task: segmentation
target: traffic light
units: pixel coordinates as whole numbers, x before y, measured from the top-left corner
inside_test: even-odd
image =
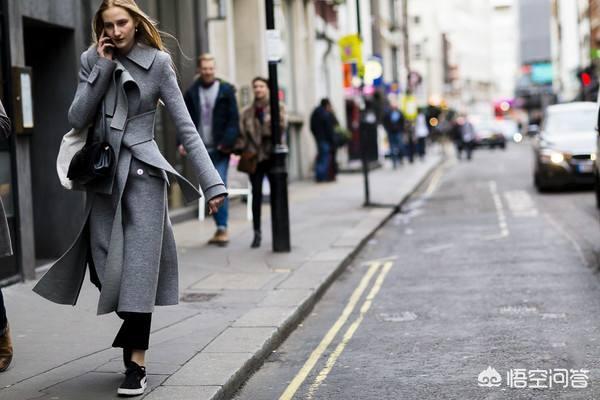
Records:
[[[586,87],[591,85],[592,81],[592,77],[590,73],[586,72],[581,72],[580,75],[580,80],[583,86]]]

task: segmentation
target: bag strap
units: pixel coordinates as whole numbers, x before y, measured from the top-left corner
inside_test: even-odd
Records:
[[[104,99],[102,99],[96,111],[96,118],[92,124],[89,127],[87,131],[87,135],[85,139],[85,146],[89,146],[93,143],[94,139],[94,135],[98,121],[98,114],[100,117],[100,122],[102,125],[102,135],[100,139],[102,142],[106,141],[106,117],[105,110]]]

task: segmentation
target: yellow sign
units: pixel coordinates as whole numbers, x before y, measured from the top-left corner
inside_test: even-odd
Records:
[[[338,42],[340,49],[342,63],[356,63],[358,68],[359,72],[364,70],[362,55],[362,41],[358,35],[354,34],[342,37]]]
[[[418,115],[418,110],[416,97],[411,94],[406,94],[401,97],[401,110],[405,118],[410,121],[415,121]]]

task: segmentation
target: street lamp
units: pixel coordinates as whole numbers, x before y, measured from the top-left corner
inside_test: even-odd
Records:
[[[274,6],[274,0],[265,0],[266,11],[267,45],[269,78],[271,125],[271,138],[273,146],[271,178],[271,191],[270,196],[272,228],[272,243],[274,252],[291,252],[288,200],[287,177],[287,167],[286,160],[288,149],[282,141],[282,135],[280,124],[279,93],[277,67],[280,57],[278,56],[279,34],[275,29]]]

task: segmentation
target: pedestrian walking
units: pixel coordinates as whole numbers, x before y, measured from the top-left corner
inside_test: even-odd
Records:
[[[315,162],[315,180],[318,182],[325,182],[332,181],[331,170],[333,161],[332,153],[335,149],[335,131],[336,121],[332,106],[328,98],[323,98],[320,103],[313,111],[310,118],[310,128],[315,139],[317,147],[317,154]]]
[[[103,0],[93,18],[93,36],[95,44],[82,54],[78,88],[68,114],[69,123],[76,129],[84,130],[92,124],[95,140],[102,137],[114,148],[116,167],[107,178],[85,185],[86,195],[85,219],[80,232],[72,245],[33,288],[35,292],[56,303],[76,305],[88,265],[91,280],[100,290],[97,314],[116,313],[124,321],[111,346],[123,349],[123,359],[127,375],[117,390],[119,395],[130,396],[143,394],[146,387],[145,352],[148,348],[152,315],[155,305],[164,306],[178,304],[178,271],[176,247],[167,208],[167,173],[176,179],[186,199],[191,201],[201,196],[195,186],[180,175],[163,157],[154,139],[154,122],[159,99],[165,104],[190,159],[211,212],[216,212],[227,194],[225,186],[214,167],[189,115],[172,64],[156,25],[133,0]]]
[[[415,128],[415,134],[417,139],[417,143],[416,145],[417,149],[417,153],[423,162],[426,152],[426,142],[429,135],[429,129],[427,124],[425,115],[422,113],[420,113],[417,118]]]
[[[186,92],[184,97],[187,108],[197,129],[205,144],[211,159],[221,178],[226,185],[231,153],[236,140],[239,135],[239,115],[234,86],[224,80],[216,78],[216,60],[211,54],[203,54],[198,58],[197,65],[198,77]],[[228,225],[228,201],[226,198],[223,206],[213,215],[217,230],[208,243],[220,246],[226,246],[229,241],[227,229]],[[179,150],[182,155],[186,155],[184,146],[180,145]]]
[[[405,154],[403,135],[405,120],[403,114],[397,106],[393,102],[388,104],[384,111],[383,121],[383,125],[387,135],[390,148],[390,155],[393,167],[395,170],[399,164],[403,164],[403,158]]]
[[[13,355],[13,350],[10,331],[2,292],[0,289],[0,372],[6,371],[12,361]],[[7,221],[3,205],[0,198],[0,257],[13,255],[10,235]],[[11,123],[1,102],[0,103],[0,133],[7,138],[11,132]]]
[[[269,84],[267,79],[262,77],[255,77],[252,82],[254,98],[253,103],[242,111],[240,136],[236,144],[236,153],[241,154],[238,169],[249,174],[252,190],[252,208],[254,237],[250,248],[260,248],[262,238],[261,229],[261,214],[263,198],[263,182],[266,176],[272,184],[271,170],[273,166],[272,154],[273,152],[271,128],[271,121],[269,91]],[[284,104],[280,104],[280,120],[281,132],[285,132],[286,117]]]
[[[456,120],[453,126],[452,131],[457,151],[457,156],[460,161],[462,158],[462,152],[465,151],[467,159],[469,162],[472,158],[472,152],[474,147],[475,133],[474,128],[472,124],[465,115],[461,115]]]

